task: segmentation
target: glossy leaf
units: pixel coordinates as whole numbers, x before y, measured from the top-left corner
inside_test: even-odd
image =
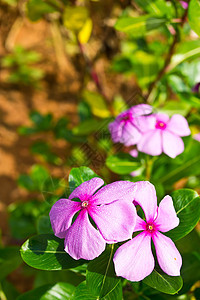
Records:
[[[151,13],[157,16],[163,16],[167,15],[171,17],[173,10],[171,4],[163,0],[135,0],[136,3],[147,12],[150,13]]]
[[[44,270],[59,270],[72,268],[84,263],[84,260],[75,260],[70,257],[64,250],[64,240],[56,237],[52,234],[42,234],[30,238],[22,245],[21,250],[21,255],[24,261],[29,265],[37,269]]]
[[[192,0],[189,2],[188,15],[189,23],[191,27],[195,32],[197,34],[200,36],[200,25],[199,27],[200,21],[200,0]]]
[[[34,299],[41,300],[63,300],[70,299],[70,298],[74,291],[75,287],[68,283],[60,282],[54,285],[45,285],[35,289],[27,292],[21,295],[16,299],[19,300],[28,300],[26,299],[32,300],[36,300]]]
[[[70,190],[71,192],[82,183],[91,179],[95,177],[98,177],[98,175],[89,168],[82,166],[84,167],[76,168],[72,168],[72,169],[69,175],[69,184]]]
[[[86,281],[85,281],[78,285],[78,286],[75,291],[73,296],[73,300],[95,300],[98,298],[90,293],[86,284]]]
[[[144,283],[159,291],[164,293],[173,295],[177,293],[181,288],[183,284],[183,282],[181,276],[170,276],[166,274],[160,270],[158,272],[155,268],[152,273],[143,280]]]
[[[112,292],[117,287],[120,282],[120,278],[117,278],[115,274],[114,267],[113,263],[114,245],[109,245],[105,251],[97,258],[89,263],[88,266],[86,274],[86,280],[87,286],[90,292],[94,295],[98,297],[102,298],[106,296]],[[117,294],[115,300],[119,299],[120,300],[121,300]]]
[[[172,194],[173,201],[176,212],[178,217],[180,221],[179,226],[175,228],[165,234],[174,240],[177,240],[183,237],[193,230],[192,229],[196,226],[196,225],[199,220],[200,216],[200,198],[198,195],[198,193],[192,190],[188,189],[179,189],[181,190],[174,191]]]
[[[17,247],[7,247],[5,248],[1,248],[0,251],[0,271],[1,269],[0,276],[0,281],[3,279],[20,265],[22,262],[19,251],[19,248]]]
[[[108,157],[106,161],[106,164],[109,169],[114,172],[118,174],[128,174],[137,169],[141,166],[140,162],[135,158],[128,154],[124,153],[120,153],[120,154],[113,155]]]

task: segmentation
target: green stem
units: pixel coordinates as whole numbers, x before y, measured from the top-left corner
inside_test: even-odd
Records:
[[[106,278],[106,276],[108,272],[109,267],[111,262],[114,250],[114,244],[111,245],[111,250],[110,255],[106,269],[104,277],[102,282],[101,291],[100,289],[100,294],[101,296],[102,289],[103,289]]]
[[[147,155],[146,162],[146,180],[150,180],[151,176],[152,169],[153,167],[154,158],[155,157],[151,158],[148,156]]]

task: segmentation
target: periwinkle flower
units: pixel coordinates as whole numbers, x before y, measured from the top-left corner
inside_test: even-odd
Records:
[[[143,117],[144,116],[149,114],[152,112],[152,108],[150,105],[144,104],[140,104],[135,106],[134,106],[118,115],[117,118],[113,122],[109,124],[109,128],[113,142],[117,143],[118,142],[124,144],[125,146],[129,146],[137,144],[137,143],[141,137],[141,128],[140,123]]]
[[[174,208],[172,198],[169,196],[165,196],[157,208],[157,203],[156,192],[154,187],[150,182],[135,182],[134,189],[134,202],[142,207],[145,214],[146,222],[138,216],[134,231],[143,231],[135,237],[118,248],[114,256],[114,262],[116,274],[125,278],[131,281],[140,281],[150,274],[154,270],[155,262],[151,248],[151,238],[155,246],[156,253],[158,262],[162,270],[170,276],[179,276],[182,263],[182,258],[175,245],[171,239],[159,232],[166,232],[178,226],[179,221]]]
[[[109,184],[103,187],[104,181],[100,178],[96,177],[88,181],[84,182],[79,186],[70,194],[69,199],[59,199],[52,207],[50,213],[50,220],[55,235],[60,238],[65,238],[65,251],[75,259],[81,259],[91,260],[100,255],[104,250],[107,243],[113,243],[129,239],[132,235],[136,221],[136,210],[130,201],[126,201],[132,199],[132,183],[127,181],[120,181]],[[96,226],[95,228],[89,219],[91,218]],[[78,197],[81,201],[75,201]],[[79,215],[75,216],[76,212]]]
[[[155,156],[159,155],[163,152],[170,157],[173,158],[180,154],[184,151],[184,144],[181,138],[182,137],[190,135],[190,130],[187,121],[183,116],[178,114],[174,114],[170,119],[168,115],[162,113],[158,113],[152,115],[148,117],[143,121],[146,128],[141,137],[137,145],[139,151],[143,152],[150,155]]]

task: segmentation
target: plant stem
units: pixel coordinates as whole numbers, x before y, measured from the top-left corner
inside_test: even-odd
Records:
[[[157,75],[156,79],[151,83],[149,89],[148,93],[146,97],[146,102],[151,102],[151,95],[153,92],[153,91],[157,84],[163,76],[168,70],[171,60],[175,50],[175,47],[177,43],[179,40],[179,31],[177,28],[176,31],[173,37],[173,40],[168,52],[165,62],[162,68]],[[182,27],[186,21],[187,15],[188,10],[186,9],[182,17],[179,22],[179,25]]]
[[[147,154],[146,161],[146,180],[150,180],[151,176],[152,169],[154,160],[154,156],[153,158],[150,158]]]

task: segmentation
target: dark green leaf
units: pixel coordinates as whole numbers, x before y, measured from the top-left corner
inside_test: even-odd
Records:
[[[188,253],[183,255],[183,265],[181,271],[181,275],[183,279],[183,283],[184,283],[182,290],[181,288],[181,293],[185,293],[189,291],[192,286],[199,280],[200,276],[200,258],[191,253]]]
[[[170,276],[166,274],[160,270],[158,272],[155,268],[152,273],[143,280],[144,283],[154,288],[161,292],[172,295],[177,293],[181,288],[183,284],[181,276]]]
[[[200,37],[200,25],[199,27],[200,21],[200,1],[198,0],[192,0],[189,2],[188,15],[189,23],[193,31],[195,31]]]
[[[16,300],[17,296],[18,298],[19,293],[13,285],[8,281],[4,279],[4,280],[1,281],[0,286],[1,286],[0,291],[0,297],[2,296],[1,300]],[[3,295],[5,295],[4,297],[3,299]]]
[[[189,233],[196,225],[199,220],[200,216],[200,197],[198,197],[198,193],[192,190],[188,189],[179,189],[181,190],[174,191],[172,194],[173,201],[176,212],[178,217],[180,221],[179,226],[166,233],[166,235],[173,239],[173,240],[177,240],[183,237]]]
[[[137,170],[141,165],[137,158],[132,157],[130,154],[125,153],[121,153],[107,157],[106,164],[109,169],[114,172],[118,174],[129,174],[133,171]]]
[[[37,222],[37,228],[38,234],[46,234],[53,233],[53,231],[51,225],[49,216],[40,216]]]
[[[92,295],[89,291],[87,287],[86,283],[85,281],[78,285],[78,286],[75,291],[73,296],[73,300],[97,300],[97,297]]]
[[[70,257],[64,250],[64,240],[56,237],[52,234],[44,234],[38,235],[33,237],[29,239],[22,245],[21,250],[21,255],[24,261],[29,265],[37,269],[44,270],[59,270],[72,268],[84,263],[86,261],[80,260],[75,260]]]
[[[88,266],[86,274],[86,281],[88,288],[92,295],[102,298],[110,294],[118,285],[120,281],[120,279],[116,277],[114,269],[113,260],[114,245],[109,245],[105,251],[97,258],[89,263]],[[122,300],[121,299],[116,294],[116,299]]]
[[[91,179],[95,177],[98,177],[98,175],[89,168],[84,166],[83,167],[77,168],[72,168],[72,169],[69,175],[69,185],[71,192],[82,183]]]
[[[22,262],[19,251],[19,248],[17,247],[7,247],[5,248],[1,248],[0,251],[0,271],[1,269],[0,276],[0,281],[3,279],[20,265]]]
[[[45,285],[35,289],[27,292],[21,295],[16,299],[18,300],[28,300],[26,299],[33,300],[63,300],[70,299],[75,288],[74,286],[68,283],[60,282],[54,285]]]
[[[29,0],[27,4],[27,12],[28,18],[32,21],[37,21],[42,18],[45,14],[52,13],[58,10],[53,6],[51,4],[49,0],[49,3],[47,3],[45,1],[39,0]]]

